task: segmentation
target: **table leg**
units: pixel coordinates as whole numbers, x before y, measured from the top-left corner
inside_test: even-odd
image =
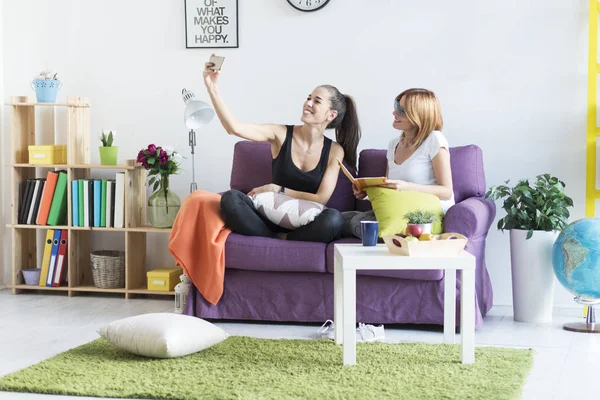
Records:
[[[335,344],[343,344],[343,303],[344,299],[343,286],[343,265],[341,260],[335,257],[334,262],[334,324],[335,328],[334,330]]]
[[[455,344],[456,311],[456,270],[452,269],[445,269],[444,282],[444,343],[449,344]]]
[[[343,284],[343,365],[356,365],[356,272],[354,269],[350,270],[344,269],[342,274]]]
[[[461,358],[463,364],[472,364],[475,360],[474,338],[475,334],[475,269],[470,269],[468,270],[461,270],[461,320],[460,324],[461,342]]]

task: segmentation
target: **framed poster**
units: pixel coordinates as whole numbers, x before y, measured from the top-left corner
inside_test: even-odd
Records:
[[[184,0],[185,6],[186,48],[238,48],[238,0]]]

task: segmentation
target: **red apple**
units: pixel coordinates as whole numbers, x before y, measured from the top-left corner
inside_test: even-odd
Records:
[[[406,229],[406,233],[407,235],[411,235],[414,237],[418,238],[423,232],[423,230],[421,226],[416,224],[408,224]]]

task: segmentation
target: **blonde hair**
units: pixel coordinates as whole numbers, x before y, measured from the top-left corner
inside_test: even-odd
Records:
[[[433,92],[425,89],[417,88],[412,88],[404,91],[395,98],[399,103],[401,98],[405,98],[405,104],[406,116],[412,125],[416,127],[417,133],[409,145],[416,148],[420,146],[425,139],[435,130],[441,131],[443,127],[443,122],[439,100]]]

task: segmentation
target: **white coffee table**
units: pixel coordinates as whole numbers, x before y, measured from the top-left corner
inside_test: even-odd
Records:
[[[457,256],[436,257],[432,256],[402,256],[390,254],[385,244],[368,247],[357,244],[336,244],[334,252],[334,304],[335,344],[343,344],[343,365],[356,365],[356,270],[420,270],[445,269],[444,296],[444,343],[455,344],[456,294],[456,270],[461,270],[460,306],[461,357],[463,365],[474,363],[475,282],[475,271],[476,261],[474,256],[464,250]]]

